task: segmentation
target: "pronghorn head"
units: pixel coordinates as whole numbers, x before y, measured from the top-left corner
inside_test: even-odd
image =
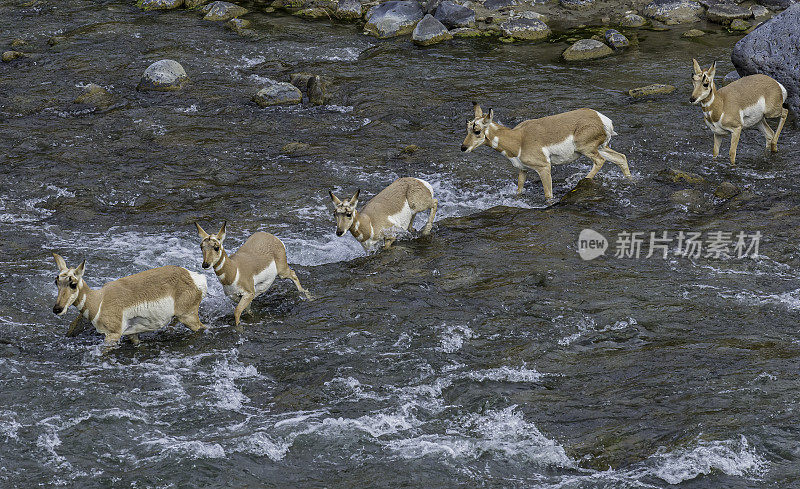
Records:
[[[691,103],[696,105],[707,98],[714,88],[714,79],[716,68],[716,63],[714,62],[705,72],[700,66],[696,59],[693,59],[693,76],[692,74],[693,90],[690,99]]]
[[[474,118],[467,121],[467,134],[461,146],[461,150],[465,152],[470,152],[486,142],[486,134],[493,117],[493,110],[489,109],[488,113],[484,114],[479,104],[473,102],[474,108]]]
[[[223,244],[226,234],[226,221],[225,221],[217,234],[207,234],[200,225],[196,222],[196,227],[201,240],[201,248],[203,255],[203,260],[202,267],[206,269],[217,264],[221,257],[223,252]]]
[[[358,189],[354,195],[349,199],[343,201],[336,197],[331,190],[329,193],[334,205],[334,218],[335,216],[337,226],[336,235],[341,236],[351,227],[355,219],[357,211],[356,210],[360,189]]]
[[[69,268],[63,258],[55,252],[53,256],[59,269],[59,273],[55,280],[58,290],[56,302],[53,308],[53,312],[58,315],[66,314],[70,305],[74,303],[78,297],[84,271],[85,267],[85,260],[76,268]]]

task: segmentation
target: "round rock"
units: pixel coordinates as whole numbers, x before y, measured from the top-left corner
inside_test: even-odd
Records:
[[[102,109],[108,108],[113,102],[113,96],[105,88],[93,83],[86,86],[83,93],[74,100],[75,103],[87,105]]]
[[[136,2],[136,6],[144,10],[164,10],[175,9],[180,7],[184,4],[184,0],[139,0]]]
[[[629,46],[630,44],[629,40],[621,33],[614,29],[607,29],[604,34],[604,38],[607,44],[616,50],[623,49]]]
[[[248,13],[248,10],[242,7],[232,3],[223,1],[216,1],[202,8],[206,15],[203,19],[211,21],[226,21],[231,19]]]
[[[359,0],[339,0],[334,13],[337,18],[345,20],[349,19],[352,20],[361,18],[362,14],[362,6]]]
[[[654,0],[643,9],[646,16],[665,23],[669,25],[673,25],[683,23],[695,22],[700,20],[700,16],[704,9],[699,3],[691,0]]]
[[[141,90],[170,91],[180,89],[189,79],[183,67],[177,62],[173,60],[164,59],[151,64],[145,71],[141,79],[137,88]]]
[[[506,37],[523,40],[540,40],[549,37],[552,33],[550,28],[543,22],[537,19],[527,19],[520,18],[509,20],[501,24],[500,27]]]
[[[264,107],[280,105],[292,105],[302,103],[302,94],[300,90],[292,84],[284,82],[276,82],[269,86],[262,89],[254,95],[253,99],[259,106]]]
[[[632,28],[636,28],[644,26],[647,22],[645,18],[639,15],[633,13],[629,13],[624,16],[620,21],[620,26]]]
[[[418,2],[410,0],[391,0],[375,7],[370,10],[367,15],[367,22],[364,29],[369,33],[379,38],[385,38],[408,34],[412,32],[415,26],[422,18],[424,14],[422,9]]]
[[[721,24],[727,24],[736,19],[747,19],[752,17],[753,13],[748,9],[735,4],[719,3],[710,6],[706,12],[706,17],[709,21]]]
[[[748,21],[741,19],[734,19],[729,26],[730,31],[746,31],[750,29],[751,25]]]
[[[434,17],[446,27],[449,29],[453,28],[468,27],[474,26],[475,22],[475,13],[472,9],[455,3],[450,1],[442,1],[436,10]]]
[[[576,42],[562,53],[562,57],[568,61],[578,61],[595,59],[605,57],[614,53],[611,48],[602,42],[592,39],[583,39]]]
[[[559,0],[560,5],[566,9],[575,10],[585,10],[590,8],[594,5],[595,1],[593,0]]]
[[[425,46],[438,43],[447,40],[452,39],[452,36],[444,25],[430,14],[426,14],[420,22],[416,26],[412,34],[412,39],[415,44]]]

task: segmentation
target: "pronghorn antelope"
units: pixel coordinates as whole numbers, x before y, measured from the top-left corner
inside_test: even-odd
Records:
[[[787,92],[784,86],[767,75],[757,74],[743,77],[716,91],[714,80],[716,65],[715,61],[706,71],[702,70],[697,60],[693,58],[693,89],[690,99],[691,103],[702,107],[705,123],[714,134],[713,157],[718,157],[722,136],[731,135],[731,143],[729,153],[731,164],[735,166],[736,152],[742,129],[757,126],[766,139],[766,150],[776,152],[778,139],[788,115],[788,110],[783,106],[787,97]],[[776,118],[781,117],[778,126],[774,132],[766,122],[766,118]]]
[[[432,186],[424,180],[408,177],[404,177],[396,180],[371,199],[360,211],[356,210],[360,189],[349,199],[342,201],[329,191],[330,196],[335,206],[334,215],[337,226],[336,236],[342,236],[348,229],[367,251],[383,239],[385,248],[389,248],[397,237],[387,234],[394,227],[413,232],[413,222],[416,214],[430,209],[428,220],[422,231],[423,236],[430,233],[438,205],[438,200],[434,198]]]
[[[216,234],[209,234],[196,222],[196,227],[201,240],[201,248],[203,256],[203,268],[213,267],[223,287],[225,294],[232,300],[238,303],[234,313],[235,325],[239,326],[241,314],[250,306],[252,300],[269,289],[276,277],[291,279],[299,292],[311,299],[310,293],[302,287],[296,273],[288,265],[285,246],[276,236],[265,232],[257,232],[250,236],[240,248],[232,255],[228,256],[223,246],[226,235],[226,221]]]
[[[59,272],[55,281],[59,292],[52,312],[58,315],[66,314],[70,305],[74,305],[93,324],[97,331],[104,334],[106,344],[116,344],[124,334],[128,336],[135,345],[139,343],[138,334],[159,329],[165,326],[175,317],[193,331],[199,331],[207,328],[199,320],[198,307],[207,292],[207,282],[204,276],[176,266],[167,266],[148,270],[107,283],[97,290],[90,288],[83,279],[86,261],[76,268],[69,268],[62,257],[53,253]],[[74,329],[80,319],[80,315],[73,323],[70,329]]]
[[[474,103],[474,117],[467,122],[467,135],[461,147],[461,151],[470,152],[485,143],[500,152],[510,160],[513,166],[519,170],[517,195],[522,193],[528,170],[532,169],[537,172],[542,182],[546,200],[552,200],[551,165],[571,162],[582,154],[592,160],[593,166],[586,178],[593,178],[602,167],[607,159],[618,165],[626,177],[631,178],[626,156],[611,149],[608,145],[611,137],[615,134],[611,120],[597,111],[585,108],[537,119],[523,121],[512,129],[493,121],[493,109],[484,115],[480,105]]]

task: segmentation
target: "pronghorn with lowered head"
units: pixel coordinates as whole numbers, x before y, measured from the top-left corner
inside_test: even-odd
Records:
[[[129,336],[134,345],[140,342],[137,334],[157,330],[169,324],[174,317],[195,332],[206,329],[199,319],[198,306],[207,293],[207,281],[203,275],[175,266],[166,266],[148,270],[107,283],[97,290],[90,288],[84,280],[85,260],[76,268],[69,268],[62,257],[53,253],[59,272],[55,280],[59,292],[52,312],[58,315],[66,314],[70,305],[74,305],[84,317],[90,320],[98,332],[105,334],[105,342],[110,345],[119,342],[122,336]],[[69,330],[73,331],[81,316],[78,316]]]
[[[396,180],[371,199],[360,211],[356,210],[360,189],[349,199],[342,201],[329,191],[330,196],[335,206],[334,215],[337,226],[336,235],[341,236],[348,230],[361,243],[366,251],[383,239],[385,248],[389,248],[397,237],[387,234],[394,227],[413,232],[413,221],[417,213],[430,210],[427,222],[422,231],[423,236],[430,233],[438,205],[438,200],[434,198],[433,187],[427,182],[418,178],[404,177]]]
[[[705,123],[714,134],[713,155],[715,159],[718,155],[723,136],[731,135],[731,143],[729,153],[731,164],[735,166],[736,152],[742,129],[757,126],[766,139],[766,150],[776,152],[778,139],[788,115],[788,109],[783,106],[787,97],[787,91],[784,86],[767,75],[757,74],[743,77],[718,90],[715,89],[714,77],[716,69],[715,61],[706,71],[702,70],[697,60],[693,58],[693,89],[690,99],[691,103],[702,107]],[[767,123],[765,118],[777,118],[781,117],[777,128],[774,132]]]
[[[594,110],[585,108],[541,118],[523,121],[512,129],[495,122],[492,108],[485,115],[480,106],[474,102],[474,117],[467,122],[467,135],[461,146],[461,151],[470,152],[485,143],[500,152],[510,160],[513,166],[519,170],[517,195],[522,193],[528,170],[532,169],[537,172],[542,182],[546,200],[553,200],[551,172],[551,165],[570,162],[583,155],[592,160],[593,166],[586,178],[592,179],[602,167],[607,159],[618,165],[626,177],[631,178],[626,156],[609,148],[609,141],[615,133],[612,122],[609,118]]]
[[[250,236],[236,252],[229,256],[223,246],[226,235],[226,221],[216,234],[209,234],[196,222],[196,227],[201,240],[201,248],[203,256],[203,268],[213,267],[215,273],[223,286],[224,293],[237,304],[234,314],[235,326],[239,326],[241,314],[248,309],[253,299],[269,289],[276,277],[291,279],[299,292],[311,299],[310,293],[302,287],[297,275],[288,265],[285,246],[279,238],[266,232],[257,232]]]

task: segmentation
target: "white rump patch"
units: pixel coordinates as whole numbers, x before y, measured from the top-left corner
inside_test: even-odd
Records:
[[[765,98],[762,95],[754,105],[741,109],[739,112],[742,124],[745,127],[751,127],[760,122],[764,117],[766,110]]]
[[[136,304],[123,309],[122,316],[122,335],[128,335],[157,330],[167,325],[174,315],[174,298],[169,296],[153,301],[147,301]]]
[[[413,217],[413,214],[410,208],[408,201],[404,200],[403,208],[398,212],[388,217],[388,221],[394,225],[405,230],[407,229]]]
[[[208,289],[207,280],[205,276],[201,274],[187,270],[189,273],[197,288],[202,294],[201,300],[206,296]]]
[[[267,291],[274,281],[277,275],[277,269],[275,261],[273,260],[268,267],[254,276],[253,279],[255,294],[257,296]]]
[[[570,134],[566,139],[559,143],[553,144],[542,148],[542,151],[552,164],[558,164],[570,162],[576,159],[579,155],[575,152],[574,135]]]
[[[783,102],[785,103],[787,99],[788,95],[786,88],[779,82],[777,82],[782,92],[782,94]]]
[[[434,192],[431,184],[426,181],[423,180],[418,178],[414,178],[426,187],[430,192],[432,197],[434,196]]]
[[[597,111],[595,111],[599,118],[600,118],[607,136],[606,143],[613,136],[618,134],[614,130],[613,126],[613,122],[608,117]]]

